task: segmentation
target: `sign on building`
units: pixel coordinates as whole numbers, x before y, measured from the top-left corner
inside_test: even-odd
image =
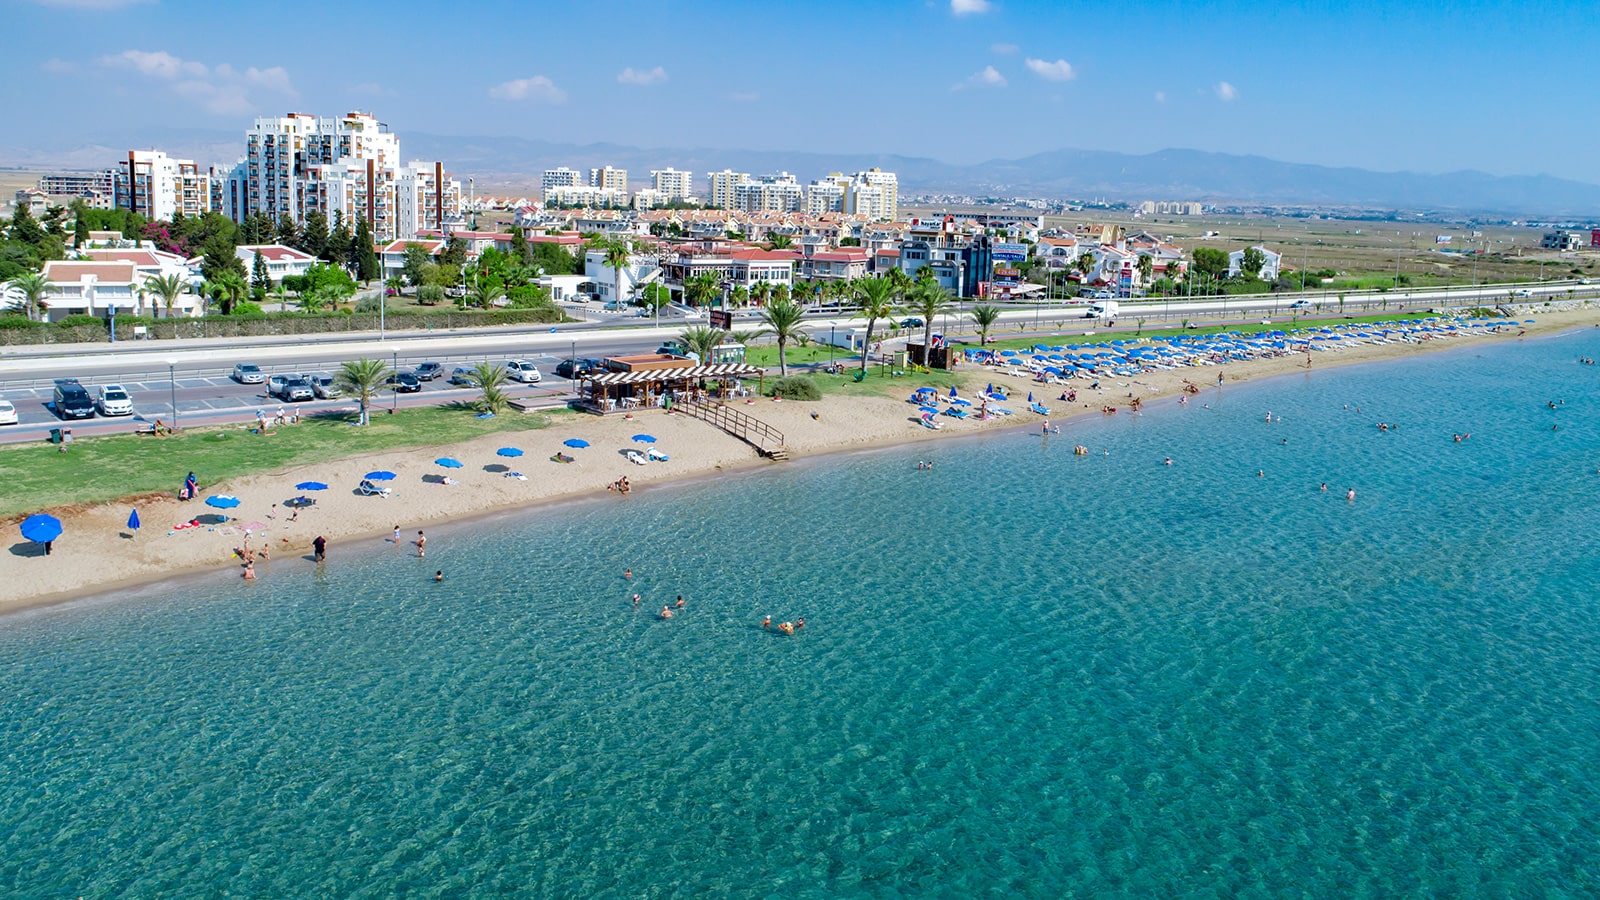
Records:
[[[711,310],[708,315],[710,326],[716,328],[723,330],[732,330],[733,316],[732,311],[724,310]]]
[[[993,248],[993,259],[997,261],[1018,262],[1026,261],[1028,254],[1028,246],[1024,244],[1006,243],[996,243]]]

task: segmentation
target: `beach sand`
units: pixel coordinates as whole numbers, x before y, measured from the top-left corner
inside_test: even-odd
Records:
[[[341,543],[388,534],[398,525],[403,543],[414,541],[417,531],[442,522],[559,499],[608,495],[606,485],[625,475],[638,488],[682,478],[784,463],[761,460],[750,446],[689,415],[650,410],[633,417],[585,417],[559,428],[501,433],[459,444],[350,457],[201,487],[201,495],[232,494],[242,500],[238,509],[218,511],[200,501],[154,500],[137,504],[144,527],[134,535],[126,527],[129,503],[113,503],[63,515],[65,533],[46,558],[40,546],[14,540],[11,553],[0,554],[0,614],[125,586],[156,581],[184,572],[239,564],[232,551],[246,540],[239,524],[259,522],[266,527],[250,536],[253,549],[267,545],[274,560],[308,565],[313,538],[326,537],[330,565],[337,562]],[[904,397],[920,382],[907,377],[892,397],[828,397],[816,403],[762,399],[736,407],[783,432],[790,457],[971,434],[982,429],[1040,427],[1022,399],[1031,391],[1053,411],[1049,419],[1071,439],[1070,419],[1114,406],[1125,416],[1134,396],[1146,404],[1176,402],[1186,378],[1201,387],[1197,403],[1216,390],[1219,371],[1231,383],[1307,371],[1304,353],[1283,357],[1156,372],[1131,378],[1102,377],[1100,392],[1088,389],[1089,379],[1073,379],[1079,398],[1072,407],[1056,398],[1066,389],[966,367],[969,397],[987,383],[1006,386],[1017,401],[1007,404],[1017,415],[959,421],[941,416],[942,430],[925,429]],[[1430,340],[1419,344],[1366,345],[1313,355],[1313,372],[1432,350],[1444,350],[1515,339],[1523,326],[1530,337],[1600,323],[1600,308],[1539,313],[1536,325],[1509,325],[1504,334]],[[671,460],[638,467],[622,455],[628,449],[645,449],[630,439],[640,432],[654,435]],[[362,496],[356,489],[363,473],[384,469],[396,473],[389,498]],[[305,480],[329,484],[293,522],[284,501],[299,494],[292,486]],[[173,525],[226,512],[228,523],[173,530]],[[507,460],[494,454],[498,446],[519,446],[527,455]],[[566,450],[560,443],[571,436],[590,441],[589,448]],[[432,461],[450,455],[466,466],[446,471]],[[562,449],[578,461],[564,465],[549,458]],[[526,481],[504,476],[506,468],[526,474]],[[270,568],[259,567],[260,577],[270,577]],[[438,483],[446,474],[458,484]]]

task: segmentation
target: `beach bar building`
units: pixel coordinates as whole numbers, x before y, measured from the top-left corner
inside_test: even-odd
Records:
[[[757,378],[757,391],[765,372],[760,367],[742,363],[700,364],[691,358],[669,354],[642,354],[605,358],[601,369],[580,376],[579,398],[574,404],[577,408],[603,415],[677,402],[691,402],[720,398],[725,399],[750,393],[740,379]]]

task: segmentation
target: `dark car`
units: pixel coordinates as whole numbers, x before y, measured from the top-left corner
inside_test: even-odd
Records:
[[[86,389],[75,379],[56,379],[52,405],[55,412],[62,420],[94,417],[96,409],[95,402]]]
[[[385,383],[394,386],[395,392],[417,392],[422,390],[421,381],[414,375],[408,372],[401,372],[388,377]]]
[[[591,358],[568,358],[558,363],[554,371],[557,376],[570,379],[584,375],[602,368],[602,364],[599,359]]]
[[[413,373],[417,379],[424,381],[431,381],[439,378],[445,373],[445,369],[441,363],[429,361],[419,364],[414,368]]]
[[[905,328],[915,328],[922,327],[926,324],[923,319],[915,317],[911,317],[901,320],[900,327]]]

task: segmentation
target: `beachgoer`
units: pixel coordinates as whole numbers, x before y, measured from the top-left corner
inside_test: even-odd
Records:
[[[1347,500],[1352,502],[1355,498],[1355,491],[1352,487],[1347,492]]]
[[[1328,486],[1326,482],[1320,484],[1320,491],[1326,492],[1328,490]]]
[[[436,582],[441,582],[445,579],[441,570],[436,570],[433,580]]]
[[[686,602],[682,596],[678,594],[674,608],[676,609],[680,609],[684,607]]]
[[[53,550],[53,540],[48,540],[44,542],[45,548],[45,553],[47,556],[52,554]]]
[[[783,622],[778,627],[779,630],[786,635],[793,635],[795,632],[795,626],[789,622]]]
[[[247,580],[252,580],[256,578],[252,563],[247,561],[243,566],[242,577]]]
[[[660,619],[669,619],[673,617],[673,611],[668,607],[663,605],[663,608],[659,614]]]
[[[1042,433],[1047,435],[1050,434],[1050,424],[1048,420],[1044,420],[1042,427]]]
[[[796,631],[797,630],[805,626],[805,619],[803,616],[798,618],[795,624]]]
[[[277,514],[278,509],[278,504],[273,503],[266,517],[270,519],[275,519]]]
[[[632,575],[631,568],[626,569],[623,575],[624,579],[631,579]]]
[[[770,629],[771,625],[771,618],[770,613],[764,617],[761,627],[764,629]]]
[[[270,560],[270,544],[263,544],[259,552],[259,555],[262,560]]]
[[[416,544],[419,558],[423,558],[425,555],[425,550],[426,538],[423,531],[419,529]]]
[[[392,539],[393,543],[398,544],[400,540],[400,526],[396,523],[393,528],[393,535]]]
[[[326,540],[325,537],[319,535],[313,542],[314,552],[314,560],[319,563],[325,561]]]
[[[288,521],[291,522],[297,522],[300,509],[297,505],[293,510],[293,511]]]
[[[1173,461],[1170,456],[1165,458],[1164,465],[1170,466],[1173,465]]]
[[[1257,476],[1260,477],[1264,477],[1264,471],[1259,469],[1258,468]]]
[[[632,603],[636,608],[640,603],[641,599],[641,595],[638,593],[634,593],[632,596]]]

